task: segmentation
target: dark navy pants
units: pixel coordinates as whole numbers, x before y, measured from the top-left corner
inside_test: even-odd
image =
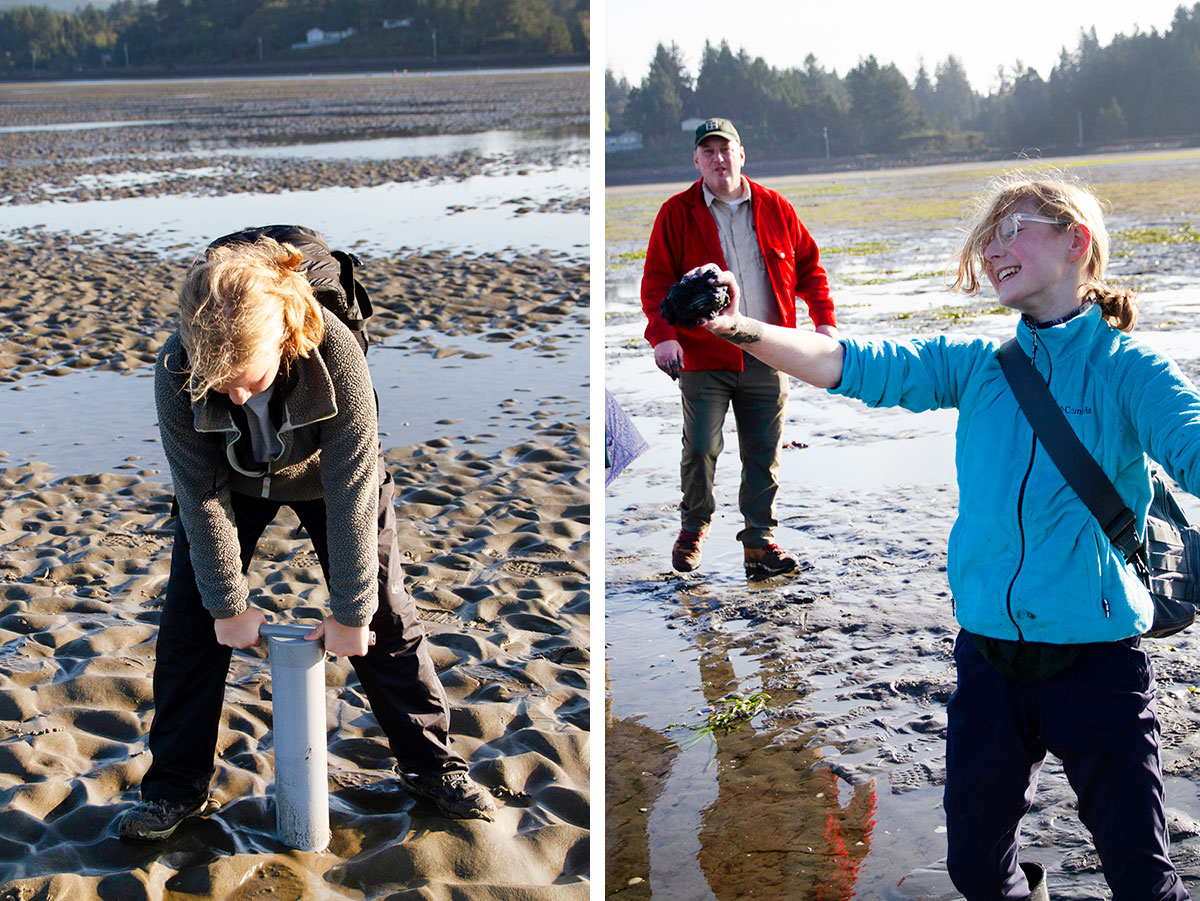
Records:
[[[968,633],[960,632],[954,649],[959,682],[948,706],[947,773],[944,799],[948,830],[948,868],[953,882],[969,901],[1005,901],[1028,898],[1029,886],[1018,865],[1018,834],[1021,820],[1032,805],[1038,775],[1047,751],[1057,756],[1078,799],[1079,817],[1091,835],[1115,901],[1173,901],[1190,897],[1168,858],[1169,835],[1165,819],[1154,674],[1138,639],[1085,645],[1071,667],[1042,682],[1022,682],[999,673],[984,659]]]
[[[153,761],[142,782],[142,796],[147,800],[196,801],[207,796],[212,775],[226,680],[233,650],[217,643],[211,616],[204,607],[196,584],[187,535],[181,522],[177,521],[170,576],[159,627],[153,685],[155,712],[148,737]],[[467,771],[466,763],[450,748],[448,703],[431,659],[413,599],[406,591],[396,540],[392,482],[380,463],[379,548],[379,608],[369,624],[378,639],[366,655],[349,658],[393,753],[404,770]],[[240,543],[243,571],[247,571],[259,538],[282,506],[281,502],[233,494],[233,509]],[[320,499],[289,504],[310,536],[327,581],[329,568],[325,503]]]

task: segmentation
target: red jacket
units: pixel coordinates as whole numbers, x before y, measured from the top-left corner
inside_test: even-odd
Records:
[[[700,179],[686,190],[669,198],[661,207],[651,233],[641,285],[642,305],[648,320],[645,336],[653,347],[665,340],[677,340],[683,348],[683,370],[742,370],[742,349],[700,328],[676,328],[665,321],[658,310],[671,285],[692,269],[711,262],[728,269],[721,250],[717,225],[704,200]],[[750,181],[755,228],[783,326],[796,328],[796,297],[803,297],[814,325],[836,326],[834,309],[816,243],[799,220],[792,205],[777,192]]]

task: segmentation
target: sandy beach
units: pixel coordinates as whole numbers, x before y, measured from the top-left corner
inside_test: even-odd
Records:
[[[957,632],[945,573],[947,537],[955,515],[954,413],[878,410],[793,382],[781,459],[778,542],[803,559],[798,577],[749,583],[742,572],[737,504],[738,458],[732,419],[717,472],[717,513],[699,572],[682,576],[670,570],[670,547],[678,529],[679,403],[677,389],[652,363],[637,293],[644,244],[657,205],[681,185],[611,189],[607,198],[605,381],[651,446],[606,491],[606,827],[607,897],[673,899],[795,898],[958,900],[946,872],[942,796],[947,701],[956,683],[951,649]],[[944,289],[965,203],[1001,166],[768,179],[792,201],[821,246],[843,334],[892,338],[941,333],[1007,339],[1016,319],[987,296],[967,298]],[[1111,275],[1143,292],[1137,336],[1173,356],[1194,381],[1200,373],[1194,216],[1190,188],[1200,156],[1193,152],[1071,161],[1072,170],[1109,200],[1114,254]],[[1194,629],[1147,645],[1156,669],[1173,859],[1193,893],[1200,878],[1200,634]],[[1022,832],[1023,856],[1046,865],[1052,898],[1076,900],[1110,897],[1060,765],[1050,756]],[[699,731],[718,712],[761,691],[769,697],[762,708],[729,733]]]
[[[357,248],[366,263],[362,277],[376,306],[369,359],[380,395],[383,450],[397,484],[399,539],[407,573],[452,709],[452,742],[501,807],[495,823],[448,820],[398,787],[385,741],[347,661],[327,660],[332,842],[327,852],[293,852],[275,838],[271,685],[264,651],[234,652],[221,728],[211,814],[159,846],[134,846],[117,839],[111,818],[134,801],[146,766],[156,629],[172,544],[171,491],[151,411],[126,432],[119,401],[94,386],[115,384],[151,406],[148,375],[158,349],[174,328],[175,290],[196,243],[152,248],[142,236],[28,229],[10,234],[0,247],[5,290],[0,338],[0,379],[7,438],[0,457],[0,899],[179,898],[586,898],[589,890],[589,498],[586,378],[536,393],[523,386],[575,358],[587,339],[587,258],[529,250],[467,251]],[[533,74],[481,79],[330,78],[236,83],[0,87],[17,124],[44,126],[102,118],[120,126],[0,133],[0,151],[16,162],[0,172],[0,204],[83,203],[106,197],[259,194],[316,183],[362,187],[411,179],[424,183],[556,161],[470,155],[388,161],[248,162],[237,152],[280,141],[545,127],[570,129],[587,120],[587,74]],[[316,621],[328,597],[310,544],[291,537],[297,523],[289,512],[268,529],[249,577],[254,598],[274,619]],[[182,147],[222,150],[188,167],[188,176],[149,180],[155,153],[177,154]],[[440,410],[438,372],[459,396],[470,382],[497,387],[464,413]],[[538,198],[564,215],[586,209],[586,195]],[[68,383],[71,412],[54,414],[45,398]],[[73,443],[96,458],[63,469]],[[127,123],[153,119],[189,120],[187,128]],[[112,435],[92,436],[110,414]],[[127,186],[117,176],[128,169],[140,175]],[[543,368],[523,374],[522,359]]]

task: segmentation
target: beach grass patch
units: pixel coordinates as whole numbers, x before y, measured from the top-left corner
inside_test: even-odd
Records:
[[[902,280],[895,277],[899,270],[885,270],[876,275],[865,273],[858,275],[839,275],[836,280],[846,287],[867,287],[894,283]]]
[[[843,246],[822,247],[820,252],[822,257],[845,255],[864,255],[890,253],[898,249],[899,245],[892,241],[880,240],[876,241],[866,240]]]
[[[721,699],[707,715],[704,722],[690,725],[676,723],[667,725],[667,730],[685,729],[696,734],[692,738],[680,747],[689,747],[707,735],[711,737],[720,734],[726,734],[736,731],[765,708],[770,695],[760,690],[743,697],[733,692]]]
[[[1119,245],[1134,245],[1138,246],[1157,245],[1191,245],[1200,244],[1200,229],[1189,223],[1184,225],[1173,227],[1132,227],[1115,231],[1112,235],[1114,245],[1113,256],[1129,252]]]
[[[609,256],[609,261],[614,264],[619,266],[642,261],[646,258],[647,249],[643,247],[637,249],[611,254]]]
[[[1011,311],[1001,305],[985,303],[975,304],[949,304],[925,310],[901,312],[893,315],[892,320],[904,321],[958,324],[972,321],[983,316],[1004,314]]]

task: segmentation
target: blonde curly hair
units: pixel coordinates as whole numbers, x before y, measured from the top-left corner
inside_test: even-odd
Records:
[[[978,293],[987,270],[985,252],[999,223],[1025,201],[1032,201],[1037,214],[1064,223],[1055,227],[1065,230],[1078,224],[1087,228],[1091,236],[1084,270],[1086,281],[1081,285],[1083,298],[1098,303],[1106,320],[1116,328],[1128,332],[1134,328],[1138,315],[1138,302],[1134,292],[1107,284],[1104,279],[1109,257],[1109,238],[1100,203],[1091,190],[1069,179],[1056,170],[1042,171],[1015,171],[994,179],[978,203],[976,212],[959,254],[957,277],[951,288],[973,295]]]
[[[303,256],[294,246],[263,236],[254,242],[223,245],[210,249],[190,266],[179,293],[182,341],[187,352],[190,370],[188,390],[194,401],[204,397],[210,391],[237,378],[282,326],[281,363],[285,372],[295,359],[309,356],[325,336],[321,308],[301,267]]]

